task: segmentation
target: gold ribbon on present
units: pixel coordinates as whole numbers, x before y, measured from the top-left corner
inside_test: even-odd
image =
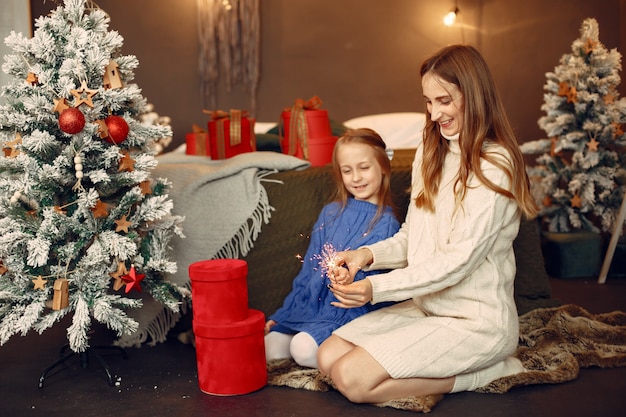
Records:
[[[218,159],[224,159],[226,154],[224,125],[226,120],[230,120],[229,131],[229,142],[231,147],[241,144],[241,140],[242,136],[241,131],[241,119],[249,117],[249,113],[245,110],[231,109],[229,113],[221,110],[209,111],[211,110],[203,110],[204,113],[209,115],[212,121],[216,121],[217,141],[216,139]],[[251,144],[252,140],[253,136],[251,136]]]
[[[317,96],[313,96],[308,100],[296,99],[294,105],[290,108],[285,108],[284,111],[291,111],[289,131],[289,155],[295,155],[297,148],[297,144],[300,144],[305,161],[309,159],[308,152],[308,129],[305,111],[308,110],[316,110],[321,106],[322,100]]]
[[[193,124],[192,128],[192,132],[194,136],[195,150],[195,155],[202,155],[207,156],[207,138],[208,132],[200,127],[196,124]]]

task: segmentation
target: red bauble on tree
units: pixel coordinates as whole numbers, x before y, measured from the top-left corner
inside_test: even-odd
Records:
[[[84,129],[85,123],[85,118],[82,112],[77,108],[67,108],[61,112],[58,121],[60,129],[64,132],[70,134],[74,134],[78,133]]]
[[[129,131],[129,127],[127,123],[123,117],[115,115],[111,115],[104,120],[108,130],[108,135],[103,139],[112,144],[119,144],[123,142],[127,137]]]

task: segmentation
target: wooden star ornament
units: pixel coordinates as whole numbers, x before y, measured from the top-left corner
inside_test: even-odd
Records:
[[[70,90],[71,94],[76,98],[75,102],[74,107],[78,107],[83,103],[92,108],[94,107],[92,97],[98,92],[97,90],[89,89],[87,85],[86,81],[82,81],[81,86],[79,89]]]
[[[114,291],[117,291],[121,289],[125,284],[124,280],[122,278],[123,275],[127,275],[128,271],[126,267],[124,262],[118,262],[118,266],[116,271],[109,274],[112,278],[114,280],[113,287]]]
[[[44,290],[47,282],[47,280],[44,280],[40,274],[36,279],[30,280],[33,282],[35,291],[36,290],[38,289],[40,290]]]
[[[0,275],[4,275],[8,270],[8,269],[4,264],[2,260],[0,260]]]
[[[153,193],[150,180],[145,180],[139,184],[139,186],[143,195],[149,195]]]
[[[576,103],[577,101],[577,92],[575,87],[570,87],[567,94],[567,103]]]
[[[624,132],[622,128],[620,123],[619,123],[616,122],[611,125],[614,127],[614,136],[615,138],[620,137],[624,134]]]
[[[67,102],[68,101],[64,98],[61,98],[57,99],[53,99],[54,104],[53,111],[54,112],[58,113],[60,115],[62,112],[70,107]]]
[[[128,221],[126,215],[124,215],[119,219],[114,221],[117,226],[115,231],[118,232],[123,231],[128,234],[128,229],[132,224],[132,222]]]
[[[615,100],[616,96],[612,93],[614,92],[609,91],[603,98],[604,103],[607,104],[611,104],[615,102]]]
[[[100,200],[98,200],[95,206],[91,208],[92,213],[93,213],[95,218],[100,218],[107,217],[109,213],[108,210],[108,204],[105,203]]]
[[[144,278],[146,274],[138,274],[135,268],[133,264],[128,274],[122,275],[121,277],[126,283],[125,293],[129,293],[132,289],[136,289],[139,292],[141,292],[141,288],[140,283]]]
[[[563,81],[562,81],[560,82],[559,83],[559,87],[558,96],[563,96],[563,97],[567,96],[569,89],[569,85],[567,82]]]
[[[37,75],[32,72],[29,72],[26,79],[26,82],[33,86],[37,85],[39,81]]]
[[[586,54],[590,54],[594,50],[598,43],[598,41],[596,41],[590,38],[589,37],[585,43],[584,48]]]
[[[109,135],[109,131],[105,121],[100,119],[94,122],[98,127],[97,132],[100,138],[103,139],[108,137]]]
[[[6,143],[4,149],[3,147],[4,156],[10,158],[15,158],[18,154],[19,156],[20,150],[16,148],[18,147],[17,146],[22,144],[22,138],[19,132],[16,132],[16,135],[14,140]]]
[[[128,151],[124,151],[123,153],[123,157],[120,159],[118,169],[119,172],[124,171],[130,172],[134,171],[134,166],[136,161],[131,157],[129,152]]]
[[[586,144],[590,152],[597,152],[599,143],[595,138],[591,138],[589,142]]]

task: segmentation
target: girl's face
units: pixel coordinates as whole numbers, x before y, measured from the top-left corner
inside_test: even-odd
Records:
[[[427,109],[431,116],[431,120],[440,126],[440,131],[447,136],[451,136],[460,132],[462,128],[464,120],[464,111],[463,95],[456,85],[448,82],[437,77],[431,73],[426,73],[422,79],[422,87]]]
[[[360,200],[367,201],[374,204],[378,204],[378,193],[382,183],[382,179],[383,175],[381,167],[375,158],[375,154],[373,148],[365,144],[352,142],[340,145],[337,150],[337,159],[344,185],[349,193],[353,195],[355,199]]]

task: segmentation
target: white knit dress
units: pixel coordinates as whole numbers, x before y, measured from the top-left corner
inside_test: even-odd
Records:
[[[437,214],[416,208],[413,201],[418,190],[424,186],[421,180],[422,147],[418,147],[413,167],[413,192],[405,223],[397,234],[390,238],[367,247],[374,253],[374,261],[368,269],[397,268],[390,272],[370,277],[373,288],[373,303],[388,301],[406,301],[364,315],[336,330],[336,335],[365,349],[394,378],[424,377],[433,378],[453,376],[484,368],[502,360],[514,352],[518,341],[518,317],[513,295],[516,266],[512,245],[519,229],[520,213],[516,202],[495,192],[473,179],[460,209],[455,210],[453,187],[460,163],[458,140],[450,140],[451,150],[446,157],[443,177],[435,205]],[[503,171],[483,160],[481,167],[490,180],[507,189],[511,186]],[[492,145],[488,150],[504,157],[509,155],[502,147]]]

